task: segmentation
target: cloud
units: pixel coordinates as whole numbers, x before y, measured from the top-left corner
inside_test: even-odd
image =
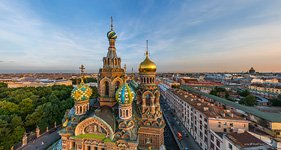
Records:
[[[117,44],[116,42],[118,56],[122,57],[122,62],[127,64],[128,68],[132,67],[137,68],[139,63],[144,59],[145,45],[145,41],[149,39],[149,48],[150,56],[157,64],[160,71],[208,71],[229,70],[240,71],[251,66],[261,66],[256,68],[262,70],[278,70],[277,66],[281,64],[277,61],[281,54],[279,41],[281,37],[281,18],[279,2],[266,3],[261,1],[234,1],[230,2],[222,1],[203,2],[197,1],[187,1],[183,2],[173,1],[169,1],[169,6],[164,3],[157,3],[153,1],[142,2],[138,5],[134,3],[134,10],[116,8],[107,10],[106,14],[115,14],[119,20],[115,20],[115,29],[118,35]],[[105,36],[106,32],[109,28],[108,21],[104,22],[106,15],[101,15],[105,12],[93,13],[104,18],[100,20],[89,20],[89,18],[84,18],[86,23],[91,21],[96,22],[87,27],[82,21],[77,23],[77,29],[70,25],[62,25],[42,14],[33,8],[32,4],[27,5],[24,1],[4,1],[0,6],[0,51],[1,59],[6,62],[12,59],[15,62],[8,65],[0,65],[0,69],[23,70],[31,69],[38,70],[48,70],[52,69],[61,70],[72,70],[78,71],[77,66],[83,63],[89,71],[97,71],[102,65],[102,57],[106,55],[108,46],[108,42]],[[131,3],[127,5],[131,7]]]

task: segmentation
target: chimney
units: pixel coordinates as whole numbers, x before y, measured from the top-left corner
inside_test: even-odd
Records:
[[[204,111],[208,111],[209,109],[209,107],[204,107],[203,109]]]
[[[238,128],[237,133],[244,133],[246,131],[243,129],[239,129]]]

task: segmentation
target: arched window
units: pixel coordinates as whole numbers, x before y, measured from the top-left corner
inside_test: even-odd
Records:
[[[105,96],[109,96],[109,84],[107,80],[104,84],[105,92]]]
[[[113,65],[117,66],[117,59],[115,57],[114,62],[115,64]]]
[[[128,110],[126,110],[126,117],[128,117]]]
[[[146,106],[150,106],[151,96],[152,95],[148,94],[146,96]]]
[[[118,89],[120,85],[120,83],[121,82],[117,81],[115,83],[115,92],[114,92],[115,94]]]

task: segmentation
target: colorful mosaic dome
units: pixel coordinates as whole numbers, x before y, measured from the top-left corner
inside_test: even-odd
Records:
[[[119,104],[128,104],[132,103],[133,99],[134,101],[135,93],[130,86],[126,83],[124,83],[116,92],[116,96],[115,94],[116,99]]]
[[[72,98],[76,100],[76,101],[80,101],[89,100],[91,95],[92,95],[92,89],[87,85],[83,82],[83,79],[82,82],[76,87],[72,90],[72,95],[71,93]]]
[[[112,30],[108,32],[107,35],[108,39],[116,39],[117,37],[116,33]]]

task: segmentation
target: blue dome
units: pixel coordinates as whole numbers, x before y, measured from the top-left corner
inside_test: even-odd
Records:
[[[130,86],[126,83],[124,83],[116,92],[116,99],[119,104],[128,104],[132,103],[135,97],[135,93]]]
[[[116,39],[117,37],[116,33],[112,30],[108,32],[107,35],[108,39]]]

